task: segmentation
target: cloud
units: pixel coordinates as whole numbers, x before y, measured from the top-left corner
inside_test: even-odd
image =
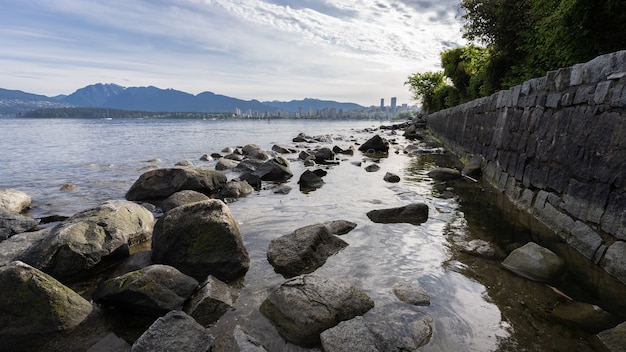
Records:
[[[305,0],[294,3],[283,0],[243,0],[235,2],[224,0],[136,0],[132,1],[60,0],[50,1],[32,0],[11,3],[0,15],[0,46],[16,49],[0,58],[0,72],[9,88],[51,94],[53,89],[65,89],[66,94],[84,85],[101,81],[135,85],[156,85],[196,93],[206,90],[243,98],[292,100],[307,96],[375,104],[381,97],[394,95],[408,102],[409,91],[402,84],[412,72],[439,69],[439,52],[462,43],[454,1],[342,0]],[[47,90],[29,89],[29,85]],[[30,78],[38,75],[44,78],[35,80]]]

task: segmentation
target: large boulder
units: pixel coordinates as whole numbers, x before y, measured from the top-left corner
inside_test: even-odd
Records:
[[[567,302],[565,303],[561,303],[553,309],[551,315],[564,323],[572,325],[577,328],[580,328],[592,334],[597,333],[615,326],[618,322],[617,318],[596,305],[582,302]]]
[[[171,195],[164,200],[161,204],[161,209],[165,212],[170,210],[178,206],[195,202],[209,200],[210,198],[204,194],[196,191],[190,190],[182,190]]]
[[[249,183],[245,181],[241,181],[231,180],[222,189],[220,194],[222,198],[227,199],[235,199],[239,198],[244,197],[252,193],[254,189]]]
[[[226,175],[218,171],[194,168],[163,168],[145,172],[135,182],[131,187],[126,194],[126,199],[135,201],[144,200],[162,200],[179,191],[184,190],[194,190],[207,195],[212,196],[218,194],[221,189],[227,181]]]
[[[314,271],[325,263],[327,259],[349,245],[329,231],[329,228],[323,224],[316,224],[307,226],[297,229],[290,234],[282,236],[272,240],[269,245],[267,255],[268,260],[277,272],[287,277],[310,273]]]
[[[183,352],[208,352],[213,339],[207,330],[182,311],[172,311],[157,320],[134,342],[131,352],[168,352],[172,351]]]
[[[215,340],[211,347],[211,352],[263,352],[267,351],[258,341],[243,331],[240,326],[236,326],[231,333],[225,334]]]
[[[387,153],[389,149],[389,142],[383,138],[378,135],[375,135],[367,141],[361,145],[357,150],[368,153]]]
[[[197,322],[206,327],[215,322],[224,314],[233,308],[233,294],[229,286],[225,283],[210,275],[200,286],[185,304],[184,311],[195,319]]]
[[[596,339],[598,340],[598,346],[602,351],[617,352],[622,352],[626,351],[626,322],[624,322],[610,329],[601,332],[596,335]]]
[[[16,234],[33,230],[36,228],[40,221],[32,218],[21,215],[18,213],[10,211],[0,208],[0,241],[6,240],[8,238]]]
[[[21,191],[13,189],[0,189],[0,208],[12,212],[19,213],[27,209],[31,205],[32,201],[31,197],[27,194]]]
[[[283,182],[289,180],[293,175],[292,171],[289,168],[289,162],[282,157],[278,156],[258,166],[256,170],[252,174],[259,177],[263,181],[270,181]]]
[[[364,315],[341,323],[321,333],[321,341],[324,351],[328,352],[353,351],[392,352],[415,351],[429,342],[433,331],[433,320],[429,315],[415,310],[393,305],[373,309]]]
[[[291,279],[272,290],[260,307],[261,312],[275,325],[278,331],[285,339],[299,346],[309,347],[320,344],[320,333],[336,325],[341,321],[348,320],[365,313],[375,305],[372,299],[361,289],[343,280],[322,277],[315,275],[303,275]]]
[[[422,203],[413,203],[408,205],[400,207],[374,210],[370,211],[366,214],[371,221],[378,223],[408,223],[417,225],[427,221],[429,210],[427,205]]]
[[[195,278],[199,281],[204,281],[208,275],[213,275],[223,281],[229,281],[239,277],[245,273],[249,267],[249,257],[237,225],[225,203],[220,200],[207,200],[177,207],[164,214],[156,223],[152,239],[152,259],[154,263],[160,263],[174,266],[182,272]]]
[[[173,267],[165,265],[152,265],[145,268],[127,273],[117,277],[109,279],[100,284],[93,292],[92,297],[96,303],[120,308],[143,314],[162,314],[175,309],[182,309],[183,304],[191,295],[198,285],[198,281],[182,273]]]
[[[111,200],[93,208],[78,213],[53,228],[50,234],[23,253],[17,258],[61,280],[75,276],[81,276],[105,259],[110,259],[129,256],[130,247],[150,238],[154,222],[154,216],[145,208],[135,203],[121,200]]]
[[[308,192],[316,189],[322,187],[325,182],[320,174],[310,170],[305,170],[299,179],[298,183],[300,187],[300,190],[304,192]],[[324,171],[321,168],[320,171]]]
[[[565,261],[550,250],[543,247],[533,242],[530,242],[525,245],[516,249],[506,257],[502,264],[505,268],[521,276],[535,281],[544,282],[551,282],[558,278],[563,272],[565,268]]]
[[[50,234],[52,228],[45,228],[37,231],[17,234],[4,241],[0,242],[0,265],[8,263],[13,261],[32,246],[39,241]]]
[[[457,179],[463,177],[460,171],[456,169],[442,167],[438,167],[426,173],[429,177],[436,181],[449,181]]]
[[[0,304],[0,351],[32,351],[59,335],[75,328],[85,321],[94,310],[93,305],[73,291],[50,276],[22,262],[17,261],[0,266],[0,291],[3,295]]]

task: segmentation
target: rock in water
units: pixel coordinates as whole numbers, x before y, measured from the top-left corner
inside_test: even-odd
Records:
[[[436,181],[449,181],[457,179],[463,177],[460,171],[455,169],[438,167],[428,172],[427,175]]]
[[[509,270],[519,275],[532,280],[542,282],[550,282],[556,279],[563,271],[565,267],[565,261],[561,258],[551,251],[533,242],[530,242],[525,245],[515,250],[503,261],[502,265]]]
[[[11,212],[19,213],[23,211],[28,208],[31,204],[32,200],[30,196],[23,192],[18,190],[12,189],[0,189],[0,209],[4,209]]]
[[[21,215],[18,213],[10,211],[0,208],[0,242],[16,234],[25,232],[33,230],[36,228],[40,221],[32,218]]]
[[[229,209],[223,201],[214,199],[180,206],[165,213],[156,223],[152,239],[152,259],[154,263],[160,263],[173,266],[182,272],[195,278],[199,281],[204,281],[208,275],[213,275],[223,281],[228,281],[238,278],[246,272],[250,264],[248,253],[242,241],[241,235]]]
[[[229,310],[233,309],[233,295],[228,285],[212,276],[209,276],[200,286],[190,299],[185,304],[184,311],[195,319],[197,322],[206,327],[215,322],[224,314]]]
[[[368,311],[375,305],[372,299],[361,289],[349,283],[339,279],[327,278],[315,275],[304,275],[290,279],[271,291],[269,295],[260,307],[261,311],[276,327],[279,333],[287,340],[300,346],[307,347],[315,346],[320,343],[320,333],[336,325],[342,321],[351,319]]]
[[[144,200],[162,200],[179,191],[184,190],[193,190],[210,196],[217,195],[227,180],[226,176],[222,173],[218,171],[194,168],[164,168],[145,172],[134,183],[126,194],[126,199],[135,201]]]
[[[170,196],[163,201],[160,206],[163,211],[166,212],[178,206],[195,202],[209,200],[210,198],[204,194],[196,191],[190,190],[184,190],[175,193]]]
[[[58,334],[67,332],[75,328],[87,319],[94,309],[90,303],[79,295],[50,276],[22,262],[17,261],[0,266],[0,291],[3,295],[0,304],[0,350],[6,351],[11,350],[34,350]]]
[[[212,338],[206,329],[200,325],[185,313],[180,311],[172,311],[164,316],[156,320],[137,340],[133,345],[131,351],[134,352],[168,352],[172,351],[183,352],[206,352],[210,350],[210,346],[212,342]]]
[[[429,210],[427,205],[422,203],[414,203],[402,207],[374,210],[370,211],[366,214],[371,221],[378,223],[408,223],[417,225],[427,221]]]
[[[358,149],[359,151],[371,153],[387,153],[389,149],[389,142],[384,139],[378,135],[375,135],[367,141],[361,145]]]

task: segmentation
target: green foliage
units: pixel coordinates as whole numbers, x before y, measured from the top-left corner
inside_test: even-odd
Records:
[[[488,62],[490,55],[487,49],[473,45],[466,46],[448,50],[441,53],[441,60],[444,71],[444,75],[450,79],[457,91],[454,94],[458,95],[458,102],[464,102],[476,98],[483,85],[481,77],[485,77],[483,70]]]
[[[409,85],[409,89],[413,95],[413,98],[417,101],[421,101],[423,110],[427,113],[432,110],[435,111],[437,106],[435,99],[435,93],[437,88],[444,85],[444,76],[443,72],[427,72],[423,73],[417,73],[410,75],[404,85]]]

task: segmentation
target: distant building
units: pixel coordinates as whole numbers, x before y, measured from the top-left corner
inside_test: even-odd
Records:
[[[381,98],[380,105],[380,109],[383,110],[384,110],[384,98]]]
[[[395,112],[396,111],[396,107],[397,99],[396,97],[392,97],[391,100],[391,112]]]

